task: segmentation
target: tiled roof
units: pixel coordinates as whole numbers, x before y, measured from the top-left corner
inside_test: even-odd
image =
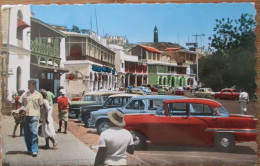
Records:
[[[180,50],[180,48],[166,48],[165,51],[176,51]]]
[[[152,47],[141,45],[139,45],[149,51],[158,53],[162,53],[160,51]]]

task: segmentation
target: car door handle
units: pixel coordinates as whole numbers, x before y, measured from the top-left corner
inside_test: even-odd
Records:
[[[217,121],[219,119],[217,118],[210,118],[214,121]]]

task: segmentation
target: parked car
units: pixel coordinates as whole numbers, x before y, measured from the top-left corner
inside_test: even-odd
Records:
[[[150,88],[152,92],[157,92],[158,90],[159,89],[154,86],[151,86]]]
[[[99,103],[91,105],[83,106],[80,109],[80,115],[79,120],[83,122],[84,123],[86,127],[88,127],[88,123],[90,116],[90,114],[91,112],[99,110],[99,109],[112,108],[122,107],[128,100],[134,96],[140,96],[136,94],[123,93],[119,93],[121,94],[116,94],[109,96],[107,100],[106,100],[104,104],[99,104]]]
[[[214,98],[215,92],[212,92],[214,91],[210,88],[201,88],[197,91],[195,91],[194,95],[195,97],[208,98]]]
[[[182,87],[177,87],[179,88],[176,88],[171,92],[175,95],[184,95],[184,88]]]
[[[256,129],[257,119],[251,115],[229,114],[227,110],[218,102],[210,99],[199,99],[185,98],[187,99],[168,100],[163,102],[164,104],[164,109],[157,111],[157,114],[149,114],[125,115],[125,120],[126,124],[125,128],[133,133],[134,141],[136,149],[142,149],[145,147],[148,140],[152,143],[157,144],[162,144],[184,146],[193,146],[214,147],[221,151],[230,152],[234,150],[235,142],[244,142],[255,141],[258,134]]]
[[[149,84],[145,85],[147,84],[143,84],[142,86],[147,87],[152,91],[150,92],[157,92],[158,90],[159,89],[154,86],[152,86]]]
[[[226,89],[222,89],[220,92],[216,92],[214,96],[216,100],[217,99],[221,99],[234,100],[238,100],[239,98],[240,93],[236,90],[234,89],[228,88],[224,88]]]
[[[93,92],[87,93],[83,95],[81,100],[79,101],[71,101],[69,112],[69,117],[74,117],[78,119],[80,114],[80,107],[88,105],[98,104],[102,105],[110,95],[117,94],[120,92],[110,91],[101,91],[99,92]]]
[[[83,97],[73,97],[71,101],[80,101],[82,98]]]
[[[145,93],[143,94],[150,95],[151,93],[151,92],[150,88],[142,86],[138,86],[134,89],[140,89]]]
[[[136,96],[131,98],[124,106],[116,108],[122,111],[125,114],[129,114],[133,113],[137,114],[146,113],[150,113],[154,114],[158,110],[162,109],[163,103],[164,100],[175,99],[181,99],[186,97],[176,96],[154,95],[145,95],[143,96]],[[101,109],[90,113],[90,118],[88,126],[91,128],[96,128],[99,134],[104,131],[110,127],[109,122],[108,115],[107,117],[107,112],[116,110],[115,109],[115,108],[109,108],[105,109]]]
[[[158,85],[155,87],[159,89],[160,88],[166,89],[164,90],[168,91],[172,89],[171,88],[169,85]]]
[[[159,88],[158,91],[158,95],[166,95],[166,93],[165,89],[161,88]]]

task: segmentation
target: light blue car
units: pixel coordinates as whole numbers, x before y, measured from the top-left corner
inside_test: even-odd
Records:
[[[99,134],[104,131],[110,127],[109,122],[109,120],[107,114],[109,111],[113,111],[117,109],[121,110],[124,114],[155,114],[159,111],[165,110],[163,108],[163,101],[166,100],[183,99],[187,97],[179,96],[159,95],[145,95],[143,96],[136,96],[131,98],[124,106],[115,108],[100,109],[100,110],[93,112],[90,113],[90,118],[88,122],[88,127],[92,128],[96,128]]]
[[[147,87],[142,86],[138,86],[134,88],[132,88],[138,91],[142,91],[144,94],[149,95],[151,94],[151,90]]]

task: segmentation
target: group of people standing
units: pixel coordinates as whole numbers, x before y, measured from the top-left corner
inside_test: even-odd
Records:
[[[20,136],[24,135],[25,145],[26,143],[27,150],[33,157],[37,157],[39,148],[38,143],[38,135],[45,138],[46,143],[42,148],[50,148],[49,143],[49,139],[53,144],[52,148],[55,149],[57,148],[57,142],[54,137],[56,134],[54,126],[54,122],[52,117],[53,105],[53,100],[55,97],[53,93],[47,90],[41,89],[39,93],[36,89],[36,80],[28,80],[28,91],[24,92],[25,91],[18,91],[18,95],[15,99],[16,103],[16,110],[12,111],[12,115],[14,116],[16,122],[13,133],[13,137],[15,137],[15,133],[18,126],[20,123]],[[62,121],[66,121],[65,124],[65,134],[67,129],[68,111],[68,107],[70,103],[69,99],[65,95],[65,91],[63,88],[60,92],[61,96],[57,100],[59,111],[59,120],[60,120],[58,132],[61,130],[61,125]],[[24,131],[24,134],[21,132]]]

